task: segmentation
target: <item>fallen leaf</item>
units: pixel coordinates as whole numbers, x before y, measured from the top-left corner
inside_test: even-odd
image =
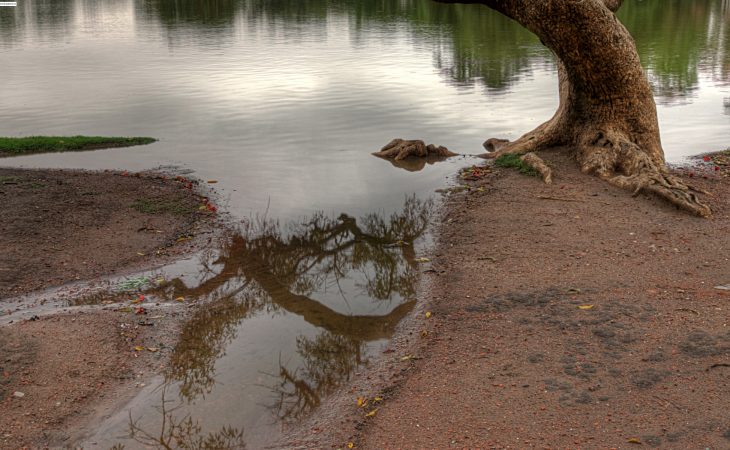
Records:
[[[155,347],[149,347],[146,349],[150,352],[157,352],[159,349]]]
[[[433,314],[429,311],[430,312],[426,312],[425,315],[425,316],[427,319],[431,317],[432,315]]]
[[[593,308],[595,306],[591,304],[592,305],[580,305],[579,304],[578,309],[584,310],[588,310]]]
[[[357,405],[358,407],[362,407],[366,405],[368,400],[363,397],[358,397],[357,400]]]
[[[218,181],[216,180],[207,180],[207,183],[212,184],[218,183]]]
[[[354,443],[350,442],[347,444],[347,448],[350,449],[354,448]]]
[[[137,252],[137,255],[140,256],[145,256],[145,254],[140,252]]]
[[[185,298],[181,296],[182,297],[178,297],[174,299],[179,302],[184,302],[185,300]]]
[[[383,397],[376,397],[373,399],[375,402],[379,402],[383,400]]]
[[[422,330],[421,332],[421,336],[423,337],[427,337],[428,335],[428,331],[426,330]]]
[[[138,351],[143,351],[145,348],[141,346],[136,346],[135,345],[134,350],[140,352]]]
[[[415,259],[416,262],[423,263],[430,262],[430,259],[425,257],[420,257]]]
[[[642,444],[642,442],[639,438],[633,437],[634,438],[630,438],[626,441],[629,443],[638,444]]]
[[[374,417],[376,414],[378,410],[379,409],[374,409],[366,414],[365,417]]]

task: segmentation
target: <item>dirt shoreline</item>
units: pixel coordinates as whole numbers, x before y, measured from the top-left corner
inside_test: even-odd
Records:
[[[323,405],[322,412],[291,432],[280,448],[633,448],[638,446],[669,448],[727,448],[730,444],[730,422],[726,410],[730,397],[730,291],[714,287],[730,284],[730,183],[728,165],[701,160],[697,166],[674,170],[684,180],[715,194],[707,200],[715,213],[709,220],[690,216],[653,197],[632,195],[578,171],[573,161],[558,153],[546,153],[545,160],[555,168],[556,177],[553,186],[508,170],[491,170],[472,176],[467,172],[469,190],[450,195],[437,234],[438,241],[429,267],[424,268],[428,289],[420,291],[420,315],[401,331],[390,353]],[[358,406],[358,398],[369,400],[365,406]]]
[[[4,208],[0,223],[3,239],[0,243],[0,305],[6,317],[12,319],[22,296],[69,283],[155,267],[194,251],[201,243],[192,237],[205,233],[211,226],[215,209],[206,198],[196,193],[196,181],[154,173],[94,172],[74,170],[37,170],[0,168],[0,194]],[[166,306],[144,303],[130,293],[124,300],[135,308],[94,307],[31,317],[0,327],[0,446],[7,448],[67,447],[75,432],[89,419],[112,409],[134,394],[144,380],[162,371],[178,334],[179,326],[188,314],[187,305]]]
[[[638,445],[667,448],[722,448],[730,443],[730,427],[724,410],[728,402],[730,355],[730,292],[713,287],[729,283],[730,193],[727,164],[716,169],[712,160],[699,163],[701,167],[682,169],[677,174],[716,195],[709,200],[716,214],[709,220],[694,218],[654,198],[631,195],[578,172],[573,162],[556,153],[545,158],[557,170],[554,186],[507,170],[483,169],[466,172],[462,185],[448,197],[430,263],[424,265],[419,305],[374,366],[360,371],[353,382],[325,400],[317,413],[279,443],[280,448],[458,448],[627,447]],[[0,188],[8,214],[0,219],[5,240],[0,245],[0,302],[7,311],[11,297],[76,280],[147,267],[176,258],[194,248],[188,237],[214,207],[196,193],[190,180],[112,172],[0,170]],[[140,319],[134,308],[107,307],[45,316],[0,327],[0,399],[0,444],[8,448],[69,446],[90,420],[110,413],[134,395],[148,378],[163,371],[179,330],[189,311],[186,305],[146,305],[149,314]],[[58,257],[44,258],[48,245],[57,247]],[[104,238],[106,247],[89,246]]]

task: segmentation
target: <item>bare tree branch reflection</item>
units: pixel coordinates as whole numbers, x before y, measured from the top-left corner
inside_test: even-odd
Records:
[[[131,439],[144,446],[167,450],[179,449],[184,450],[242,450],[246,448],[243,431],[230,426],[225,426],[214,432],[204,433],[201,425],[189,415],[178,416],[176,412],[182,407],[182,403],[171,407],[172,401],[166,399],[167,385],[163,385],[162,389],[161,404],[157,409],[161,416],[161,425],[158,432],[147,431],[140,423],[140,419],[133,420],[130,413],[129,423]],[[117,448],[124,448],[122,445]]]

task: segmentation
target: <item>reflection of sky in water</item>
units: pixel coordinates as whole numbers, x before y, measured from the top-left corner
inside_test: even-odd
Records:
[[[405,194],[427,197],[461,166],[474,163],[473,159],[455,158],[414,173],[396,168],[370,154],[395,137],[419,138],[465,153],[480,153],[483,139],[494,136],[515,138],[552,116],[558,100],[555,70],[533,36],[485,8],[436,4],[427,0],[332,3],[321,0],[166,2],[67,0],[51,2],[21,2],[18,8],[0,9],[0,135],[58,134],[145,135],[161,139],[154,145],[117,150],[32,156],[1,160],[5,166],[148,169],[168,164],[193,169],[198,178],[219,180],[220,202],[237,219],[262,215],[288,223],[303,223],[317,210],[333,220],[345,211],[362,227],[365,214],[376,212],[383,218],[402,210]],[[345,378],[385,342],[408,305],[406,291],[384,296],[364,287],[384,268],[416,271],[404,248],[386,248],[397,263],[376,263],[377,248],[393,243],[392,236],[369,249],[361,245],[334,252],[346,266],[332,272],[331,260],[320,261],[304,272],[320,274],[308,285],[304,274],[295,274],[296,287],[284,274],[263,270],[275,259],[299,254],[305,242],[291,245],[281,237],[272,241],[276,252],[256,253],[240,241],[227,265],[220,259],[211,274],[183,273],[195,264],[180,262],[167,269],[168,277],[179,279],[162,296],[186,295],[208,299],[221,315],[193,317],[177,352],[207,353],[204,374],[186,367],[181,357],[180,374],[214,375],[215,382],[186,407],[208,432],[231,420],[263,435],[276,428],[272,417],[272,387],[279,381],[285,402],[308,397],[300,378],[311,380],[323,375],[322,387]],[[627,2],[624,13],[655,87],[664,145],[669,161],[730,145],[728,14],[719,0],[703,2]],[[126,428],[125,412],[100,428],[98,436],[116,436]],[[137,398],[132,407],[150,409],[160,392]],[[383,316],[396,315],[381,332],[366,316]],[[167,393],[176,399],[183,380],[175,377]],[[220,347],[198,348],[184,345],[197,339]],[[360,267],[350,264],[357,253],[365,262]],[[287,236],[301,236],[302,231],[287,230]],[[249,265],[258,254],[261,267]]]

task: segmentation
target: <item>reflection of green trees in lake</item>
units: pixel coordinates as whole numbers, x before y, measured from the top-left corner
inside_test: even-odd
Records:
[[[234,15],[239,15],[249,23],[265,23],[271,32],[293,34],[311,32],[311,28],[325,27],[329,17],[348,17],[353,41],[357,42],[374,27],[393,26],[393,30],[406,28],[415,38],[433,48],[435,66],[450,80],[464,85],[481,83],[494,90],[506,89],[523,74],[529,74],[533,67],[546,65],[550,55],[528,31],[485,7],[477,5],[442,5],[429,0],[221,0],[209,3],[194,0],[171,2],[150,2],[164,24],[227,22],[232,29],[235,23]],[[663,97],[681,97],[696,88],[700,74],[711,75],[717,80],[726,80],[730,74],[730,7],[726,0],[628,0],[618,14],[635,37],[641,56],[658,94]],[[308,30],[291,25],[309,24]]]
[[[477,5],[444,5],[428,0],[151,0],[135,5],[137,20],[161,23],[170,44],[189,45],[196,42],[217,43],[233,38],[242,25],[262,33],[293,39],[320,35],[326,39],[328,21],[345,19],[349,25],[352,40],[356,45],[374,29],[386,39],[393,39],[393,33],[406,32],[412,36],[414,45],[432,47],[435,66],[452,82],[467,85],[480,83],[494,90],[504,90],[521,76],[549,61],[549,54],[529,32],[485,7]],[[680,97],[696,88],[700,75],[711,75],[718,81],[727,80],[730,74],[730,6],[726,0],[627,0],[618,15],[635,37],[641,55],[659,95],[666,97]],[[18,40],[25,27],[39,34],[65,34],[73,32],[73,19],[92,10],[90,0],[30,1],[22,7],[0,9],[0,35],[7,46]]]
[[[730,77],[730,6],[727,0],[705,1],[681,0],[656,0],[652,1],[627,1],[619,12],[619,17],[635,37],[643,63],[647,68],[657,95],[670,98],[683,95],[695,89],[701,75],[713,77],[717,81],[728,81]]]

